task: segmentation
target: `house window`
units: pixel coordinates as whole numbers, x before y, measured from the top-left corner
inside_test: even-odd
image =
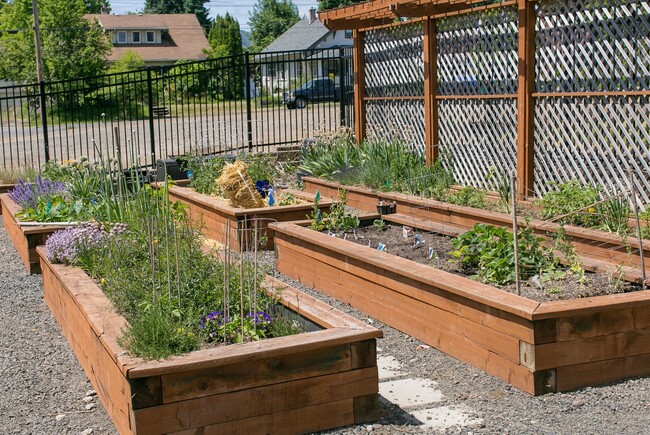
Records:
[[[149,43],[155,43],[155,33],[152,31],[147,31],[146,34],[146,42]]]
[[[135,43],[140,43],[141,41],[141,36],[140,32],[132,32],[132,42]]]
[[[345,30],[345,38],[350,39],[353,37],[353,31],[351,30]]]
[[[117,34],[117,43],[126,43],[127,41],[127,35],[125,31],[118,31]]]

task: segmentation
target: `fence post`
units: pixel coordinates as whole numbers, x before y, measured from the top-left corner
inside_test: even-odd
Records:
[[[150,150],[151,164],[154,169],[156,167],[155,136],[153,115],[154,117],[153,108],[153,99],[152,80],[151,67],[146,67],[147,81],[148,104],[149,116],[149,124],[150,146]]]
[[[346,117],[347,86],[345,74],[346,68],[344,54],[344,48],[340,46],[339,51],[339,84],[340,120],[340,127],[343,127],[344,125],[348,125]]]
[[[365,95],[365,61],[364,59],[365,33],[358,30],[353,30],[353,51],[354,73],[354,108],[355,134],[356,140],[358,144],[362,143],[366,137],[366,118]]]
[[[46,102],[45,89],[45,82],[41,80],[39,83],[39,90],[41,122],[42,123],[44,146],[44,156],[46,164],[50,160],[49,145],[49,138],[47,124]]]
[[[250,55],[247,50],[245,53],[245,85],[246,107],[246,116],[248,148],[249,152],[252,152],[253,148],[252,129],[252,119],[251,96],[250,81],[251,77],[250,70]]]

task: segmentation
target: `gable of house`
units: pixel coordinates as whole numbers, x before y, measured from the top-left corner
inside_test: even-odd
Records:
[[[146,65],[170,65],[181,59],[200,60],[208,58],[204,51],[209,48],[209,44],[195,14],[153,14],[131,15],[90,14],[85,17],[90,20],[95,19],[99,22],[112,43],[112,51],[106,60],[113,62],[121,58],[127,50],[135,52],[144,60]]]

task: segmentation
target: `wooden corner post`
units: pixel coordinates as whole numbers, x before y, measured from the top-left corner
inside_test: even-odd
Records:
[[[425,149],[426,163],[429,167],[434,164],[438,157],[439,133],[437,97],[438,90],[437,85],[437,32],[436,21],[428,17],[424,22],[423,48],[424,52],[424,93],[425,131]]]
[[[354,73],[354,106],[355,136],[358,143],[362,143],[366,137],[366,118],[365,95],[365,61],[364,59],[365,33],[354,29],[353,57]]]
[[[535,83],[535,24],[536,18],[534,4],[528,0],[518,0],[518,16],[519,20],[518,31],[518,82],[517,105],[517,158],[518,194],[521,198],[532,196],[534,192],[534,102],[533,95]]]

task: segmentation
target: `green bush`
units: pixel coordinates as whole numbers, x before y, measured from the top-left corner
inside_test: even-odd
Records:
[[[451,243],[454,250],[449,254],[461,263],[464,267],[476,269],[480,278],[489,283],[504,285],[515,282],[514,249],[514,241],[513,234],[505,228],[482,224],[476,224],[473,229],[452,240]],[[519,232],[518,237],[519,271],[522,279],[526,279],[536,274],[553,263],[552,253],[541,245],[543,238],[534,236],[530,228],[526,227]]]
[[[557,189],[547,193],[540,199],[535,202],[542,207],[541,216],[544,219],[550,219],[567,214],[594,204],[600,200],[598,189],[588,186],[583,186],[576,179],[565,183],[553,184]],[[594,213],[596,209],[590,210],[589,209],[565,217],[559,220],[560,223],[589,227],[598,227],[601,223],[599,216]]]

